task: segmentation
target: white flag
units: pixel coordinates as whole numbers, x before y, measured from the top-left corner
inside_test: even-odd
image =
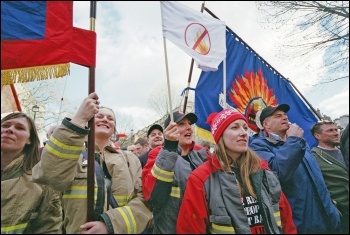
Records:
[[[205,71],[217,71],[219,64],[226,58],[226,33],[225,35],[226,27],[225,22],[216,19],[203,14],[179,3],[174,1],[161,1],[161,11],[163,36],[182,49],[196,61],[198,68],[199,68]]]

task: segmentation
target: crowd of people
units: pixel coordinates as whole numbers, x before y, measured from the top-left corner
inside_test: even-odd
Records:
[[[145,137],[137,140],[125,150],[115,147],[113,138],[117,133],[116,115],[112,109],[100,105],[99,96],[94,92],[85,98],[74,115],[63,119],[61,124],[50,128],[45,146],[41,148],[36,128],[32,118],[21,112],[11,113],[1,119],[1,234],[79,234],[180,234],[191,233],[298,234],[349,234],[349,143],[348,124],[341,135],[337,125],[331,121],[319,121],[308,130],[304,130],[295,123],[290,123],[287,114],[292,108],[287,104],[264,107],[259,118],[262,129],[253,136],[249,136],[247,119],[237,110],[227,109],[210,114],[207,119],[214,142],[195,143],[192,126],[197,122],[196,114],[177,111],[168,116],[163,125],[155,124],[150,126]],[[86,143],[90,130],[87,124],[94,116],[95,159],[93,219],[88,219],[88,163]],[[319,144],[311,149],[303,137],[305,131],[310,131]]]

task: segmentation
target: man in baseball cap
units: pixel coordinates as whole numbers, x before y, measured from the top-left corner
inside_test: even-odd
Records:
[[[145,152],[138,156],[139,159],[141,163],[142,168],[146,165],[148,157],[149,152],[153,149],[158,146],[162,146],[164,142],[163,131],[163,127],[158,124],[154,124],[148,129],[147,134],[147,138],[148,146],[150,147],[148,151]]]
[[[290,125],[287,113],[290,108],[288,104],[281,104],[277,106],[269,106],[263,109],[260,116],[260,120],[263,127],[264,131],[252,137],[248,146],[253,150],[268,163],[270,169],[278,176],[282,189],[288,200],[292,210],[294,223],[297,229],[298,234],[312,234],[339,233],[340,218],[338,210],[333,203],[331,196],[328,192],[322,173],[318,164],[303,136],[305,131],[295,123]]]
[[[155,148],[159,146],[163,146],[164,142],[163,129],[161,125],[157,124],[154,124],[148,129],[147,134],[147,141],[149,146],[149,150],[145,152],[138,156],[139,159],[141,163],[142,169],[146,165],[150,151]],[[145,229],[142,233],[143,234],[153,234],[153,232],[154,222],[153,217],[148,223],[146,228]]]
[[[148,129],[147,134],[147,138],[152,132],[152,131],[156,129],[162,132],[163,134],[163,130],[162,126],[161,126],[158,124],[154,124]]]
[[[260,122],[263,127],[263,122],[266,118],[270,116],[275,112],[278,110],[280,110],[286,113],[290,110],[290,106],[286,104],[281,104],[277,106],[268,106],[263,109],[260,115]]]

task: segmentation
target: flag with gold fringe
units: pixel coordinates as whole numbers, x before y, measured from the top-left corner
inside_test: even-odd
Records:
[[[6,85],[16,83],[22,83],[53,78],[60,78],[70,73],[70,62],[84,66],[95,66],[96,62],[96,33],[92,31],[73,27],[73,1],[1,1],[1,84]]]

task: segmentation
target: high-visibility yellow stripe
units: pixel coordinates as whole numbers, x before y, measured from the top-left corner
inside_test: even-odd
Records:
[[[280,215],[280,211],[276,212],[275,211],[274,216],[278,226],[281,226],[281,220]]]
[[[83,145],[81,146],[75,146],[67,145],[59,141],[51,135],[50,137],[50,141],[52,142],[60,148],[65,150],[74,151],[81,151],[83,149]]]
[[[87,198],[87,186],[71,186],[70,188],[66,190],[63,196],[63,198],[76,199],[83,199]],[[98,190],[96,186],[94,189],[94,199],[97,200],[97,192]]]
[[[134,196],[132,195],[123,196],[119,195],[113,195],[113,196],[116,200],[119,206],[123,206],[127,204],[131,199]]]
[[[119,211],[123,218],[126,224],[127,229],[127,233],[130,234],[137,234],[137,230],[136,223],[135,219],[129,206],[125,206],[121,207],[115,208]]]
[[[49,153],[50,153],[59,158],[66,159],[70,159],[75,160],[79,158],[80,154],[68,154],[66,153],[64,154],[48,145],[46,146],[45,147]]]
[[[152,174],[155,178],[165,182],[171,182],[173,181],[174,173],[175,172],[171,172],[163,170],[155,165],[154,165],[151,171]]]
[[[70,195],[72,194],[64,194],[62,198],[67,199],[85,199],[87,198],[87,194],[79,194],[81,195],[75,194]],[[97,195],[94,195],[94,200],[97,200]]]
[[[70,146],[63,143],[59,141],[52,136],[51,135],[50,140],[51,142],[45,145],[45,147],[47,150],[47,151],[56,156],[59,158],[68,159],[78,159],[83,148],[83,146]]]
[[[211,226],[211,233],[214,234],[235,234],[235,229],[231,226],[224,226],[212,223]]]
[[[87,194],[65,194],[61,197],[64,199],[85,199],[87,198]],[[94,200],[97,200],[97,196],[95,193],[94,198]]]
[[[87,186],[79,186],[75,185],[77,186],[72,186],[67,190],[87,190]],[[96,186],[94,190],[97,191],[97,190]]]
[[[180,188],[178,187],[172,187],[171,192],[170,196],[171,195],[173,197],[180,198]]]
[[[21,224],[1,227],[1,234],[22,234],[28,223],[23,223]]]

